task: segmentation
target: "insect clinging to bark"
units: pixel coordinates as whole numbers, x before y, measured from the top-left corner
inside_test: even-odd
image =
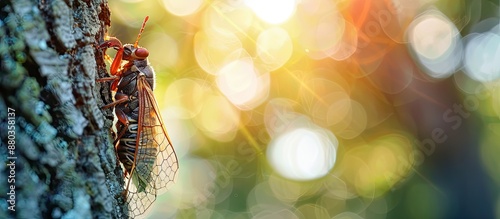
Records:
[[[110,67],[111,77],[98,79],[98,81],[112,81],[111,89],[114,93],[114,102],[104,106],[103,108],[113,107],[117,118],[115,139],[114,143],[117,156],[125,171],[124,199],[128,202],[130,218],[144,213],[155,200],[157,195],[166,189],[169,185],[173,183],[178,171],[178,163],[177,158],[164,124],[157,103],[153,94],[155,83],[155,74],[147,59],[149,53],[146,48],[139,47],[138,43],[148,18],[147,16],[144,21],[134,44],[123,44],[116,38],[110,37],[103,43],[98,46],[105,51],[109,48],[118,50]]]

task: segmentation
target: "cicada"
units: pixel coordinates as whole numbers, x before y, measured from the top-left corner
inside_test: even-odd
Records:
[[[150,52],[145,48],[139,47],[138,43],[148,18],[147,16],[144,21],[134,44],[128,44],[122,45],[121,41],[114,37],[110,37],[98,47],[105,51],[110,47],[117,51],[110,67],[110,77],[101,79],[98,81],[112,81],[111,89],[114,94],[114,102],[104,106],[103,108],[113,107],[117,120],[115,125],[116,129],[114,144],[117,156],[124,170],[125,182],[123,196],[129,207],[129,216],[133,218],[144,213],[155,200],[157,195],[164,191],[175,180],[178,170],[178,160],[162,119],[153,91],[155,84],[155,74],[147,58]],[[109,60],[111,58],[105,55]]]

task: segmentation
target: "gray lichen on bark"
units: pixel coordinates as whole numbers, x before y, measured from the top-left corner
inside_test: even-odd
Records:
[[[111,110],[100,110],[100,106],[112,101],[108,84],[95,82],[96,78],[103,77],[107,75],[101,52],[95,47],[102,41],[106,28],[109,24],[109,11],[106,0],[11,0],[0,2],[0,135],[1,139],[0,156],[0,209],[0,218],[121,218],[126,208],[120,196],[123,182],[121,169],[117,165],[110,129],[113,116]],[[8,210],[7,189],[10,185],[7,181],[8,169],[3,163],[7,163],[7,107],[15,109],[15,134],[16,140],[15,181],[16,195],[15,212]]]

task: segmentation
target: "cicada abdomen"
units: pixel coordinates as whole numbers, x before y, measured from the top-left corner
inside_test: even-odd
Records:
[[[149,52],[144,48],[138,46],[138,42],[148,17],[146,17],[135,43],[122,45],[118,38],[110,38],[100,45],[100,48],[115,48],[117,52],[109,70],[112,77],[108,78],[113,81],[111,88],[115,93],[114,97],[115,101],[103,107],[113,107],[117,116],[115,146],[117,156],[124,169],[125,174],[124,197],[129,206],[129,216],[134,217],[144,213],[154,201],[158,193],[167,188],[169,184],[172,184],[177,175],[178,163],[176,155],[162,120],[153,92],[155,80],[155,74],[147,59]],[[104,81],[108,79],[99,80]]]

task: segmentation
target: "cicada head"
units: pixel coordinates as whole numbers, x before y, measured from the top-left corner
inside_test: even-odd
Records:
[[[145,59],[149,56],[149,52],[146,48],[138,47],[133,47],[135,46],[131,44],[127,44],[122,48],[124,49],[123,54],[123,58],[121,59],[131,61],[139,59],[139,60],[144,59]]]
[[[130,61],[134,60],[139,59],[139,60],[148,58],[149,52],[146,48],[139,47],[138,44],[145,27],[145,25],[149,18],[147,15],[144,20],[141,28],[134,44],[126,44],[124,47],[123,59],[126,60]]]

